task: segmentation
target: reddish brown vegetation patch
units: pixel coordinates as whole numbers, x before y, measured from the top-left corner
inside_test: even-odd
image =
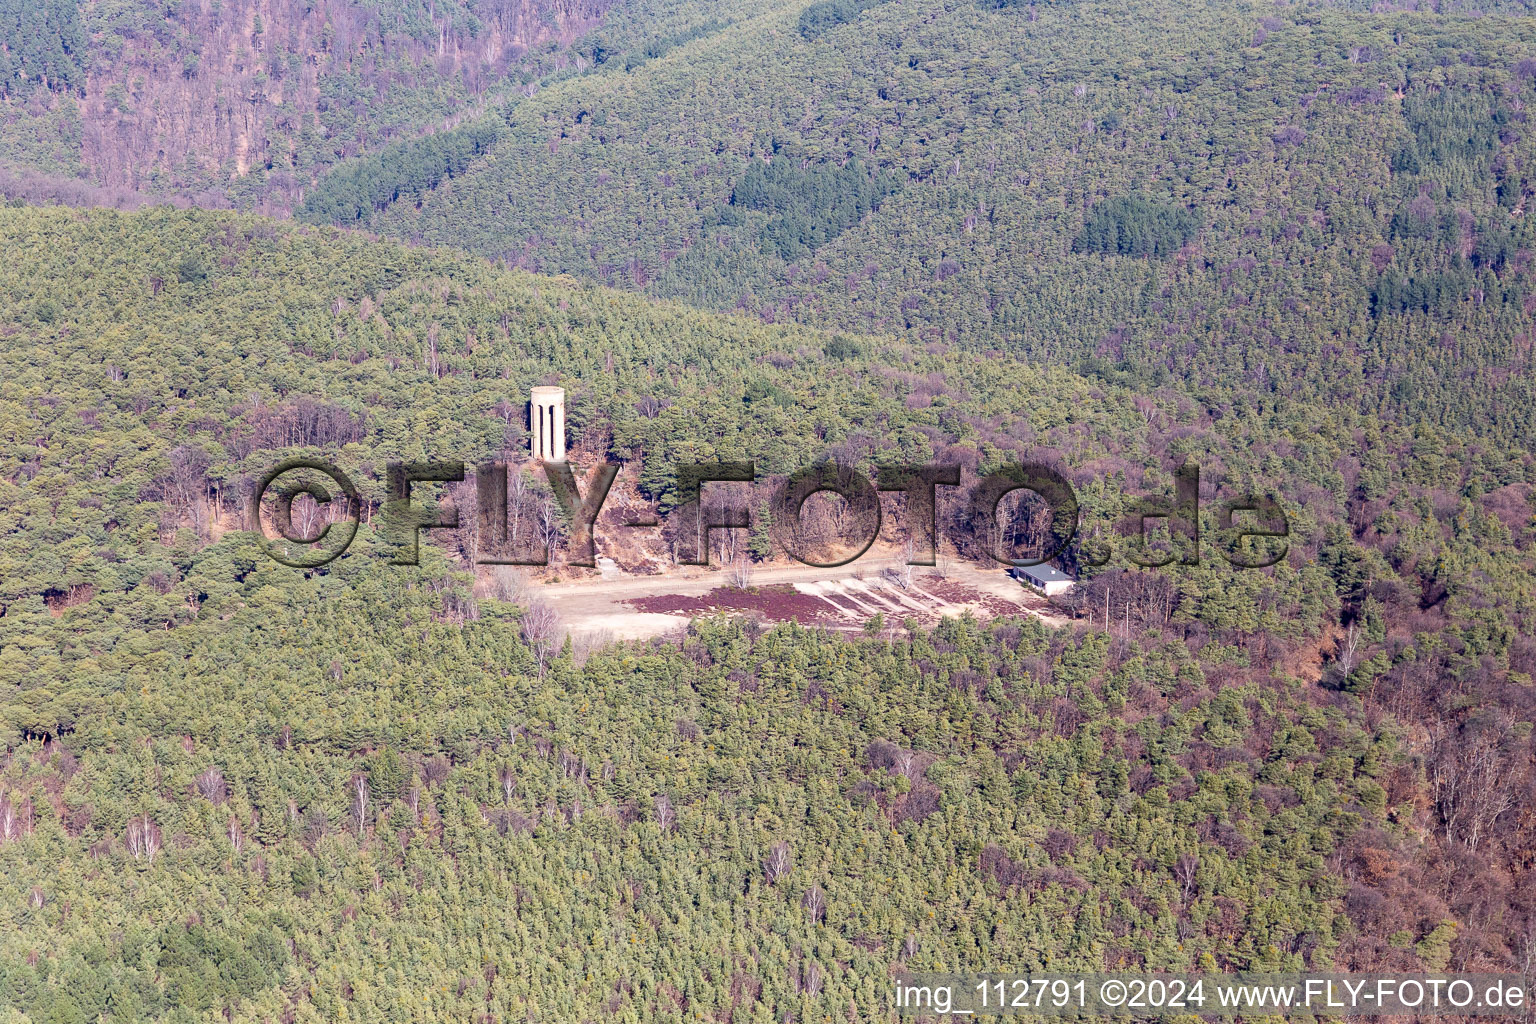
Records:
[[[792,586],[780,585],[742,590],[720,586],[701,596],[661,595],[633,599],[626,603],[642,612],[664,614],[699,615],[715,612],[755,612],[775,621],[793,620],[805,624],[821,618],[829,609],[820,598],[799,593]]]
[[[44,593],[44,601],[50,613],[55,617],[61,617],[67,609],[89,602],[94,595],[94,587],[90,584],[76,584],[65,591],[51,590]]]

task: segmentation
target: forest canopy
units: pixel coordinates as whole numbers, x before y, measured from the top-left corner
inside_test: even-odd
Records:
[[[1023,362],[708,314],[456,256],[224,213],[0,210],[6,309],[0,413],[0,706],[7,750],[0,801],[19,824],[0,843],[0,881],[18,922],[0,940],[4,1001],[30,1017],[173,1018],[189,1009],[245,1020],[368,1012],[399,1018],[477,1013],[677,1020],[742,1004],[763,1015],[843,1013],[892,968],[1166,969],[1434,968],[1520,951],[1531,769],[1532,465],[1529,451],[1493,452],[1471,436],[1320,407],[1205,410],[1171,390],[1150,397]],[[376,504],[388,459],[497,457],[526,443],[508,400],[553,377],[569,389],[581,457],[637,463],[659,506],[669,484],[660,452],[757,460],[780,474],[826,455],[919,463],[948,454],[990,464],[1051,454],[1081,487],[1085,539],[1107,536],[1141,493],[1172,494],[1173,477],[1146,470],[1188,455],[1238,480],[1274,480],[1295,516],[1290,559],[1264,572],[1201,565],[1160,572],[1080,561],[1075,627],[1054,631],[1034,617],[879,625],[858,638],[737,618],[697,621],[679,641],[581,650],[537,640],[530,605],[471,576],[463,537],[433,535],[418,567],[394,566],[372,525],[334,566],[303,573],[265,558],[240,519],[249,482],[285,452],[335,457]],[[739,950],[728,974],[710,968],[722,944]]]
[[[899,971],[1530,971],[1536,962],[1536,178],[1536,21],[1525,3],[1257,3],[634,0],[547,5],[418,0],[0,3],[0,445],[0,1021],[853,1021],[878,1016]],[[922,575],[849,568],[848,589],[932,587],[953,614],[922,621],[849,600],[843,627],[764,618],[759,605],[808,595],[752,582],[784,564],[768,507],[727,531],[728,569],[692,579],[732,597],[649,642],[565,627],[546,596],[674,572],[688,525],[678,464],[750,462],[764,491],[811,467],[953,464],[965,486],[937,488],[942,549]],[[999,546],[1044,529],[1029,509],[1005,523],[968,499],[971,484],[1022,463],[1049,467],[1078,495],[1077,533],[1053,563],[1074,586],[1021,604],[959,593],[954,566],[985,576]],[[346,555],[320,568],[279,565],[258,543],[253,485],[290,457],[330,461],[356,482],[360,527]],[[602,551],[645,529],[646,559],[583,567],[574,517],[529,459],[525,400],[537,384],[564,388],[571,463],[618,467],[613,513],[594,525]],[[420,510],[460,524],[425,530],[413,565],[384,523],[392,463],[463,462],[465,479],[418,484]],[[1240,497],[1258,494],[1289,523],[1278,563],[1238,570],[1214,550]],[[488,564],[479,509],[504,495],[508,520],[552,553],[538,568]],[[906,494],[886,493],[885,546],[916,550]],[[1170,510],[1198,468],[1200,506],[1184,524]],[[327,524],[318,502],[300,503],[306,530]]]
[[[1086,219],[1082,230],[1073,242],[1073,252],[1098,252],[1143,257],[1166,257],[1194,239],[1200,228],[1199,214],[1174,204],[1158,202],[1141,195],[1132,195],[1107,200],[1096,205]]]

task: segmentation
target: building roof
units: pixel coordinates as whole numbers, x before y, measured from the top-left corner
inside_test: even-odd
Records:
[[[1040,583],[1060,582],[1075,583],[1075,579],[1052,566],[1045,564],[1031,566],[1022,566],[1016,567],[1016,571],[1023,573],[1033,580]]]

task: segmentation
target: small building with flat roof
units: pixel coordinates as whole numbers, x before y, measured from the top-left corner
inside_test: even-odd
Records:
[[[1010,570],[1010,575],[1024,584],[1048,596],[1054,596],[1070,589],[1076,582],[1073,578],[1053,566],[1042,564],[1031,566],[1017,566]]]

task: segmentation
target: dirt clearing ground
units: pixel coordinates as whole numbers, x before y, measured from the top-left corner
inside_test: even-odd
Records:
[[[863,559],[836,569],[797,566],[756,570],[747,590],[728,586],[725,571],[701,569],[657,576],[636,576],[605,571],[603,578],[534,586],[532,595],[552,605],[570,634],[640,640],[682,630],[691,617],[716,613],[756,615],[770,622],[788,621],[851,632],[858,632],[878,613],[892,626],[909,617],[925,625],[968,611],[980,617],[1031,614],[1057,626],[1066,622],[1045,600],[1006,575],[1004,568],[983,568],[967,562],[951,562],[942,569],[912,567],[909,583],[897,561]]]

